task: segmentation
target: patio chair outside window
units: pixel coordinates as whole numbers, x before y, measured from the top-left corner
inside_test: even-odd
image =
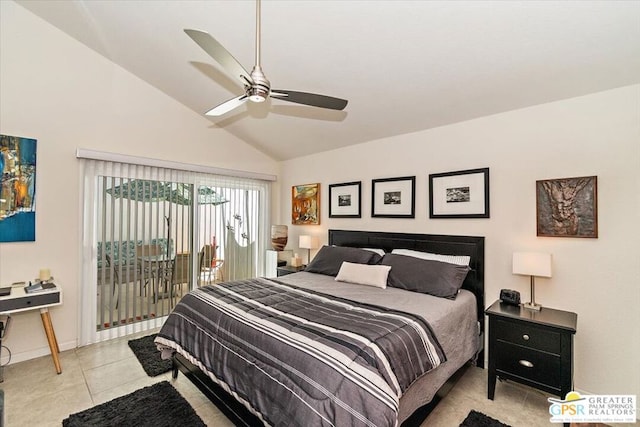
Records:
[[[180,292],[179,294],[181,298],[184,292],[183,287],[185,283],[187,286],[187,290],[189,290],[191,267],[191,253],[178,253],[173,261],[173,269],[171,283],[170,307],[172,308],[174,304],[174,299],[177,295],[176,290],[179,286]]]
[[[140,294],[142,296],[144,290],[144,295],[147,295],[147,287],[152,279],[159,276],[159,272],[157,270],[158,264],[149,260],[153,258],[163,255],[163,250],[161,246],[156,244],[143,244],[136,246],[136,256],[139,274],[141,283]]]
[[[222,270],[220,269],[225,261],[216,258],[216,248],[212,245],[204,245],[199,254],[199,260],[200,272],[198,284],[201,286],[208,284],[214,283],[219,280],[220,281],[225,280],[222,276]]]

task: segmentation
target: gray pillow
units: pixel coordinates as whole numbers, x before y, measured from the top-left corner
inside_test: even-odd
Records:
[[[378,255],[373,252],[357,248],[350,247],[330,246],[324,245],[319,251],[313,259],[305,269],[305,271],[333,276],[337,275],[344,261],[353,263],[364,264],[368,264],[371,259]]]
[[[381,260],[384,254],[384,250],[382,249],[367,248],[355,247],[351,247],[353,248],[370,252],[374,255],[368,260],[367,264],[372,265],[378,265]]]
[[[421,259],[409,256],[393,254],[386,254],[379,264],[388,265],[392,267],[388,277],[388,286],[399,288],[445,298],[455,298],[464,281],[470,268],[468,266],[464,266],[431,260]]]

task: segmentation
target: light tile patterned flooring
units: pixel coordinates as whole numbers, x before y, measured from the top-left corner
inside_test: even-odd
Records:
[[[63,352],[60,356],[63,370],[62,374],[56,375],[51,358],[47,356],[6,366],[4,370],[4,382],[0,384],[5,394],[5,426],[60,426],[63,419],[72,414],[162,380],[169,380],[192,406],[208,426],[225,427],[234,425],[212,404],[182,374],[173,382],[169,373],[154,378],[148,377],[127,345],[129,339],[148,334],[152,331]],[[471,367],[442,401],[422,425],[432,427],[457,427],[472,408],[514,426],[559,426],[549,422],[547,396],[535,390],[512,383],[498,382],[495,400],[491,401],[486,398],[487,371]]]

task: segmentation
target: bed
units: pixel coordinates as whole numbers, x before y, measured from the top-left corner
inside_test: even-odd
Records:
[[[237,425],[418,425],[469,362],[483,366],[484,237],[335,230],[329,230],[329,246],[316,256],[310,270],[269,280],[260,278],[197,289],[178,305],[161,330],[156,341],[164,355],[173,357],[175,379],[180,370]],[[336,281],[334,271],[325,272],[327,253],[340,252],[339,248],[359,253],[373,249],[383,249],[379,259],[354,264],[356,273],[380,270],[379,264],[389,264],[387,271],[403,271],[396,262],[408,260],[407,256],[388,254],[395,249],[468,257],[462,288],[447,298],[391,287],[384,288]],[[286,341],[286,354],[271,342]],[[253,329],[247,333],[239,325],[251,323]],[[354,330],[345,333],[344,323],[334,324],[337,318]],[[209,312],[208,305],[214,306],[216,314]],[[307,313],[301,307],[319,311]]]

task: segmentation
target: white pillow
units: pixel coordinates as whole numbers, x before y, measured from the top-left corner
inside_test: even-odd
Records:
[[[358,247],[357,249],[367,250],[368,251],[373,252],[381,256],[382,258],[385,254],[385,252],[383,249],[377,248],[360,248]],[[335,246],[337,245],[333,245],[331,246]]]
[[[377,287],[383,289],[385,289],[387,285],[387,278],[392,266],[380,265],[372,265],[351,263],[345,261],[342,264],[337,276],[335,278],[336,281],[345,282]]]
[[[385,252],[383,249],[375,248],[361,248],[364,250],[370,251],[375,253],[381,256],[382,258],[385,254]]]
[[[425,252],[417,251],[406,249],[395,249],[391,252],[394,254],[409,256],[422,259],[438,261],[453,264],[465,266],[469,266],[470,260],[470,256],[465,256],[461,255],[457,256],[453,255],[446,255],[436,254]]]

